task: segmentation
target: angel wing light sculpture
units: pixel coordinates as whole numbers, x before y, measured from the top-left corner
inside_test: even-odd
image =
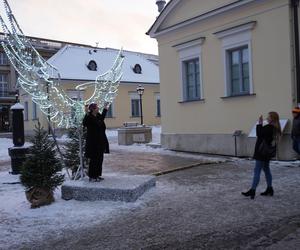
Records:
[[[42,112],[49,118],[50,122],[55,123],[58,127],[67,128],[78,125],[81,121],[84,114],[84,105],[91,103],[97,103],[101,110],[105,103],[111,103],[117,94],[119,83],[122,77],[122,65],[125,57],[122,54],[122,50],[120,50],[110,70],[104,74],[97,77],[94,82],[83,83],[75,88],[80,91],[88,87],[94,87],[93,94],[84,101],[74,100],[66,94],[61,85],[59,70],[46,61],[42,57],[33,46],[28,38],[24,34],[12,12],[7,0],[3,0],[6,22],[0,14],[0,21],[4,34],[4,40],[1,44],[11,63],[14,67],[18,74],[18,78],[17,83],[25,92],[31,96],[33,102],[37,104]]]

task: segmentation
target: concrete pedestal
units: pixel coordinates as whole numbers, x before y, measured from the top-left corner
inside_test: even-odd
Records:
[[[121,145],[131,145],[135,143],[148,143],[152,141],[152,128],[150,127],[146,127],[140,126],[138,127],[129,127],[119,128],[118,131],[118,144]]]
[[[118,201],[133,202],[135,201],[148,190],[156,185],[155,177],[151,176],[143,175],[134,175],[130,176],[124,175],[105,175],[103,180],[99,182],[90,182],[86,179],[79,181],[68,181],[63,184],[61,190],[63,199],[68,200],[73,199],[81,201],[94,201],[99,200],[114,201]]]
[[[29,148],[30,147],[21,146],[23,147],[14,147],[8,148],[8,152],[10,157],[11,157],[11,167],[12,171],[11,174],[20,174],[20,169],[23,163],[26,159],[26,154],[28,154]]]

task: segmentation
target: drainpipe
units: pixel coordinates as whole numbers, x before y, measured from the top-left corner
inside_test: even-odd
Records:
[[[291,0],[292,9],[293,15],[293,25],[294,33],[295,59],[296,82],[297,88],[296,86],[297,92],[297,101],[298,107],[300,104],[300,63],[299,44],[299,29],[298,16],[299,0]]]

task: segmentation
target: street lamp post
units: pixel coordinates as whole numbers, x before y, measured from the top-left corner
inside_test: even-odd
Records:
[[[140,113],[141,121],[141,125],[143,125],[143,117],[142,102],[142,96],[144,92],[144,87],[143,87],[140,85],[139,85],[136,90],[137,90],[137,92],[140,98]]]

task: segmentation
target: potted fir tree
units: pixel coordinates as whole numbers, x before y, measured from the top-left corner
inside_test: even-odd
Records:
[[[27,199],[31,204],[31,208],[35,208],[43,205],[47,205],[53,202],[54,198],[53,193],[56,188],[63,183],[64,179],[64,175],[61,174],[62,166],[56,155],[55,148],[55,143],[48,138],[48,134],[41,126],[39,122],[36,126],[34,131],[35,135],[30,140],[33,145],[30,147],[29,152],[27,159],[23,164],[20,178],[21,182],[25,187],[25,191]]]

